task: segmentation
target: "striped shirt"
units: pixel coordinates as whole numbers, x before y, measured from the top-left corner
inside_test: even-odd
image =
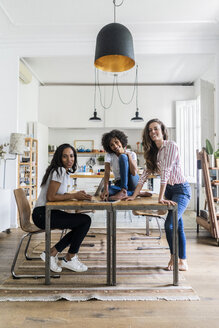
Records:
[[[186,182],[186,180],[182,172],[180,161],[179,150],[177,145],[175,142],[171,141],[164,140],[163,146],[159,149],[157,156],[157,164],[161,178],[161,184],[169,184],[171,185],[178,184]],[[139,180],[139,184],[143,185],[144,183],[147,179],[150,174],[147,169],[145,169]]]

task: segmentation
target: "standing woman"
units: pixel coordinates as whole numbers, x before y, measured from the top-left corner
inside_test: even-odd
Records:
[[[161,177],[161,182],[158,200],[161,204],[173,205],[178,204],[178,225],[179,247],[179,270],[184,271],[188,270],[188,266],[186,258],[186,240],[183,223],[182,215],[187,207],[191,197],[191,191],[190,186],[183,175],[181,167],[178,147],[175,142],[167,140],[168,138],[166,127],[159,119],[152,119],[147,123],[143,132],[143,139],[144,155],[146,163],[146,168],[143,173],[135,190],[133,196],[127,198],[128,200],[132,200],[136,198],[142,188],[144,183],[150,174],[159,174]],[[171,256],[168,266],[168,270],[173,270],[173,222],[172,211],[169,211],[165,223],[165,227],[166,237],[169,245]]]
[[[77,155],[75,149],[69,144],[61,144],[55,152],[51,163],[47,169],[41,184],[41,191],[32,214],[33,221],[38,228],[45,230],[45,208],[46,202],[50,201],[51,202],[76,199],[79,200],[91,200],[91,196],[87,194],[83,191],[79,191],[74,193],[68,193],[67,191],[69,183],[69,172],[75,172],[77,165]],[[50,253],[50,269],[54,272],[61,272],[63,267],[76,272],[82,272],[87,270],[87,266],[80,262],[77,255],[81,244],[87,233],[91,224],[91,220],[89,216],[85,214],[68,213],[60,210],[51,210],[51,229],[71,229],[68,233],[51,248]],[[61,262],[61,267],[58,262],[58,253],[63,251],[69,245],[69,250],[65,257]],[[43,261],[45,261],[45,251],[40,256]]]

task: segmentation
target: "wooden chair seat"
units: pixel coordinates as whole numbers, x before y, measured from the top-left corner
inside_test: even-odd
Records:
[[[80,213],[84,214],[91,213],[95,213],[95,210],[75,210],[75,213]]]
[[[133,211],[133,215],[140,216],[145,216],[156,217],[160,217],[164,216],[167,212],[168,211],[157,210],[145,211],[133,210],[132,213]]]
[[[134,240],[145,239],[151,238],[149,239],[161,239],[162,235],[162,231],[160,226],[159,219],[164,219],[164,215],[168,212],[167,211],[157,210],[151,210],[145,211],[133,210],[132,213],[137,216],[144,216],[146,219],[146,236],[140,237],[133,237],[130,239]],[[159,231],[159,236],[150,236],[149,226],[149,222],[154,218],[155,218]],[[151,247],[139,247],[141,248],[136,248],[139,250],[147,249]]]
[[[26,223],[25,226],[21,227],[23,231],[28,232],[34,233],[37,232],[41,232],[41,229],[37,227],[34,223],[28,222],[30,223]]]

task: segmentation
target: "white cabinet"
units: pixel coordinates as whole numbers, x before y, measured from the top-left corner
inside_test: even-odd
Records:
[[[5,230],[10,229],[10,218],[11,200],[11,190],[9,189],[0,189],[0,232]]]

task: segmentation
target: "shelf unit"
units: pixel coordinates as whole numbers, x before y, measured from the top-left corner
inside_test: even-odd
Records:
[[[104,152],[100,152],[101,151],[97,152],[77,152],[78,157],[79,155],[83,155],[83,154],[88,156],[90,155],[94,155],[92,156],[97,155],[103,155],[107,154]],[[49,157],[50,156],[53,156],[54,154],[54,152],[48,152]],[[134,152],[138,155],[142,155],[145,153],[141,152]]]
[[[219,167],[209,167],[209,170],[215,170],[216,172],[216,180],[212,180],[211,183],[212,187],[216,189],[216,196],[213,196],[214,202],[219,202]]]
[[[29,201],[29,202],[31,209],[32,209],[34,205],[37,198],[37,194],[38,172],[38,143],[37,139],[29,138],[25,138],[25,148],[24,155],[19,155],[18,158],[18,188],[20,188],[24,189],[26,195]]]
[[[197,232],[199,232],[199,225],[200,225],[210,232],[212,237],[216,239],[217,244],[219,247],[219,214],[217,211],[217,204],[219,200],[218,190],[219,182],[218,178],[219,168],[217,167],[213,168],[209,166],[206,152],[203,149],[201,152],[197,152],[197,215],[196,219],[197,225]],[[206,199],[204,210],[200,210],[199,206],[200,188],[199,174],[199,170],[201,170],[203,175],[205,189]],[[211,180],[210,170],[216,170],[216,175],[217,180]],[[216,196],[213,196],[212,187],[216,186],[217,190]]]
[[[99,156],[105,156],[106,152],[102,151],[97,151],[85,152],[77,151],[77,156],[82,158],[85,157],[93,157],[97,158]],[[138,166],[143,167],[144,167],[144,160],[143,156],[144,152],[134,151],[137,156],[137,162]],[[54,151],[52,152],[48,152],[48,156],[49,162],[50,164],[53,154],[54,156]],[[104,162],[97,162],[98,165],[104,165]]]

